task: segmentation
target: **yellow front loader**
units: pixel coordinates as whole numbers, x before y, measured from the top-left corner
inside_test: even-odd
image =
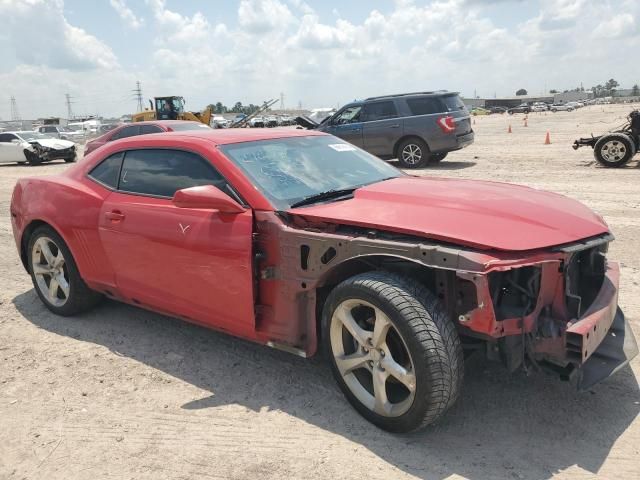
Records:
[[[177,120],[198,121],[210,126],[212,115],[212,111],[210,107],[201,112],[189,112],[184,110],[184,106],[185,102],[183,97],[179,96],[170,96],[168,97],[154,97],[155,105],[150,101],[151,109],[136,113],[132,115],[132,122],[136,122],[156,120]]]

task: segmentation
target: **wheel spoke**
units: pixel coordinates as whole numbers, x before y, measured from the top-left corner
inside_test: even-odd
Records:
[[[53,254],[50,249],[49,244],[45,239],[41,239],[39,240],[38,241],[38,245],[46,261],[49,266],[53,267],[55,263],[55,258],[56,258]]]
[[[375,321],[372,339],[372,343],[375,348],[379,348],[385,343],[387,334],[391,325],[389,318],[380,310],[376,308],[375,310]]]
[[[335,312],[336,316],[347,330],[360,345],[367,346],[371,338],[371,333],[361,328],[351,314],[351,309],[342,304]]]
[[[63,293],[65,298],[68,298],[69,294],[69,285],[67,281],[62,274],[60,274],[55,277],[56,282],[57,282],[60,289]]]
[[[33,272],[35,275],[39,275],[50,274],[52,270],[48,265],[37,264],[33,264]]]
[[[388,354],[381,362],[381,364],[387,373],[392,376],[404,385],[410,392],[414,392],[416,387],[416,382],[415,375],[411,372],[407,371],[403,366],[399,364]]]
[[[360,368],[368,368],[369,355],[364,353],[357,352],[352,354],[348,355],[339,356],[335,357],[336,364],[341,374],[344,376]]]
[[[64,263],[64,258],[61,250],[58,250],[58,254],[57,255],[54,259],[54,265],[52,265],[56,268],[62,267],[62,266]]]
[[[58,282],[56,278],[57,277],[52,277],[49,284],[48,295],[50,300],[54,302],[58,300],[57,294],[59,286]]]
[[[378,368],[374,368],[372,375],[374,391],[374,410],[377,414],[386,416],[390,414],[392,406],[387,397],[386,386],[386,381],[389,373]]]

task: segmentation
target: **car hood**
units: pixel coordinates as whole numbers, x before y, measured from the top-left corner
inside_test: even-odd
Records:
[[[61,150],[69,148],[75,145],[70,141],[58,139],[36,139],[38,140],[33,140],[27,143],[35,144],[36,143],[41,145],[41,146],[57,150]]]
[[[580,203],[560,195],[522,186],[495,182],[411,177],[407,176],[385,181],[357,189],[351,199],[318,205],[290,209],[287,213],[301,216],[311,221],[357,226],[413,235],[475,248],[514,251],[534,250],[569,243],[608,232],[608,227],[601,217]]]

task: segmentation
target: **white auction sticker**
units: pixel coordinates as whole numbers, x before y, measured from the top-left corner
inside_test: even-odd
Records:
[[[353,146],[348,144],[329,144],[328,146],[332,148],[337,151],[341,152],[348,151],[353,151],[357,149]]]

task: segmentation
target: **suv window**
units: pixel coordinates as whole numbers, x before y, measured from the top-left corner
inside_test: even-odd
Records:
[[[143,150],[132,150],[126,152],[120,176],[119,189],[124,192],[167,197],[172,197],[177,190],[190,187],[204,185],[213,185],[223,190],[226,185],[224,178],[214,169],[212,165],[198,155],[184,151],[164,149],[147,149]]]
[[[128,137],[135,136],[139,134],[139,126],[135,125],[136,126],[128,126],[123,128],[119,131],[114,134],[111,138],[111,140],[115,140]]]
[[[360,112],[362,108],[359,104],[356,106],[348,107],[338,114],[331,122],[332,124],[337,125],[352,123],[358,122],[360,117]]]
[[[412,115],[426,115],[431,114],[442,113],[445,108],[440,100],[436,97],[421,97],[417,98],[412,98],[406,100]]]
[[[464,104],[458,95],[448,95],[443,97],[443,100],[449,112],[461,110],[466,109]]]
[[[145,134],[160,133],[164,131],[159,127],[155,125],[142,125],[140,128],[140,134]]]
[[[362,110],[362,121],[364,122],[388,119],[397,117],[397,111],[393,101],[383,101],[381,102],[369,103],[364,106]]]
[[[89,172],[89,176],[100,183],[113,189],[117,189],[121,165],[123,156],[122,151],[111,156],[104,160]]]

